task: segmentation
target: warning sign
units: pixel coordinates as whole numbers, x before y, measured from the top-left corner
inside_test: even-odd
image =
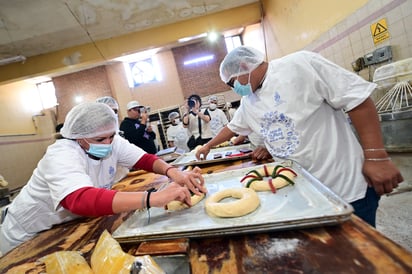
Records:
[[[390,37],[387,25],[386,18],[382,19],[376,23],[375,23],[370,26],[372,37],[375,45],[382,42],[386,40]]]

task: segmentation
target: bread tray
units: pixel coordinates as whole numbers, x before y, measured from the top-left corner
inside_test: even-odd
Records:
[[[294,161],[286,161],[281,163],[277,162],[269,164],[268,167],[279,164],[291,167],[298,175],[295,179],[295,184],[279,189],[275,193],[269,192],[257,192],[260,199],[260,206],[253,212],[245,216],[233,218],[222,218],[210,217],[205,210],[205,199],[189,209],[171,212],[167,211],[163,208],[150,208],[150,222],[148,222],[148,211],[136,211],[114,231],[113,236],[120,242],[130,242],[179,238],[183,237],[194,238],[230,235],[285,230],[300,228],[339,224],[350,219],[353,210],[352,206],[343,200]],[[242,187],[240,180],[248,171],[262,167],[262,165],[204,175],[206,186],[210,195],[226,188]]]
[[[183,154],[176,159],[171,164],[176,166],[197,165],[202,165],[214,163],[232,161],[249,158],[251,157],[252,148],[250,143],[245,144],[234,146],[230,146],[215,148],[211,149],[209,153],[204,160],[197,160],[195,155],[195,151],[188,152]]]

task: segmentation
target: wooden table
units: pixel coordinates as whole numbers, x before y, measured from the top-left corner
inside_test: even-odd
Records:
[[[149,254],[171,254],[180,253],[188,256],[192,273],[354,273],[397,273],[412,273],[412,254],[380,233],[354,215],[350,220],[338,225],[267,233],[195,239],[180,239],[167,241],[156,241],[122,245],[123,249],[134,255]],[[131,213],[125,213],[106,217],[94,218],[86,218],[59,225],[47,231],[41,233],[36,237],[7,253],[0,260],[0,273],[40,273],[45,271],[44,265],[35,262],[43,256],[59,250],[77,250],[82,252],[86,260],[90,259],[94,246],[100,235],[106,229],[112,233]],[[132,173],[114,188],[125,191],[143,190],[158,186],[166,181],[166,177],[140,171]],[[202,167],[202,172],[209,173],[250,166],[255,164],[249,161],[238,161]]]

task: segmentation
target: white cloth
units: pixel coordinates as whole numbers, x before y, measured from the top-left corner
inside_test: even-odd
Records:
[[[30,239],[38,232],[49,229],[53,226],[79,217],[60,206],[60,202],[69,194],[81,188],[90,186],[110,189],[115,179],[117,164],[130,168],[145,154],[143,150],[131,144],[126,140],[117,135],[113,139],[113,149],[110,157],[100,160],[94,160],[89,157],[76,141],[61,139],[49,146],[45,155],[39,162],[30,179],[10,205],[4,222],[2,226],[0,247],[3,254],[19,244]]]
[[[252,148],[256,148],[260,146],[264,147],[265,146],[264,142],[264,138],[260,135],[254,132],[253,132],[247,136],[250,142],[251,142]]]
[[[351,128],[343,110],[348,111],[356,107],[369,97],[376,85],[366,81],[355,74],[335,65],[318,54],[302,51],[271,61],[262,88],[249,96],[242,98],[241,103],[233,119],[228,125],[229,129],[241,135],[249,135],[252,131],[263,137],[266,147],[273,157],[288,158],[296,161],[322,182],[349,203],[365,197],[367,184],[362,174],[363,156],[361,147]]]
[[[183,125],[180,121],[177,125],[170,125],[167,130],[166,133],[168,142],[169,141],[173,141],[175,146],[181,151],[188,152],[189,150],[188,145],[187,147],[187,142],[189,138],[189,134],[188,129],[183,127]]]
[[[237,109],[235,108],[229,108],[227,111],[227,117],[228,121],[231,121],[232,120]]]
[[[215,110],[208,110],[210,117],[211,117],[210,126],[211,132],[212,130],[213,137],[216,136],[223,127],[228,124],[228,120],[224,112],[220,109],[216,108]]]

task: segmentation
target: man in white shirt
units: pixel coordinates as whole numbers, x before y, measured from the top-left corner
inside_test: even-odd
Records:
[[[264,54],[251,47],[241,46],[229,52],[220,65],[221,80],[231,87],[238,95],[242,96],[241,103],[230,123],[213,139],[196,152],[197,159],[202,154],[206,157],[212,147],[225,141],[237,134],[247,136],[253,132],[261,136],[268,151],[274,157],[294,160],[323,182],[327,186],[353,206],[357,215],[374,227],[375,219],[380,195],[390,192],[404,180],[397,167],[393,164],[384,147],[379,121],[375,106],[369,96],[377,85],[366,81],[357,75],[342,68],[313,52],[300,51],[266,63]],[[346,111],[359,137],[359,142],[353,132],[346,116]]]
[[[210,122],[211,118],[208,109],[201,109],[202,103],[200,96],[196,94],[193,94],[188,97],[187,106],[188,112],[183,115],[183,126],[188,129],[191,135],[189,139],[187,144],[190,150],[192,150],[198,146],[206,143],[214,137],[210,128]]]
[[[225,114],[222,110],[217,107],[218,105],[218,100],[217,96],[213,95],[211,96],[210,96],[208,100],[209,104],[209,114],[211,118],[210,125],[211,130],[214,138],[214,136],[216,136],[223,127],[228,124],[228,120]]]
[[[177,147],[178,153],[182,152],[182,153],[190,151],[187,145],[187,142],[189,137],[189,133],[187,129],[183,127],[183,125],[179,118],[179,113],[177,112],[171,112],[168,116],[168,118],[171,123],[171,125],[167,128],[166,135],[167,133],[168,146],[171,147]]]

